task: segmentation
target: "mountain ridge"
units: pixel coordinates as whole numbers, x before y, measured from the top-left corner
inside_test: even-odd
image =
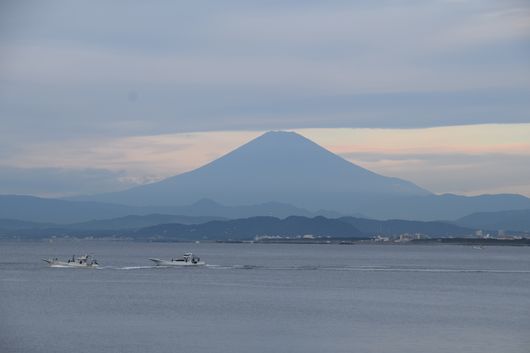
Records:
[[[329,151],[297,133],[275,131],[266,133],[213,161],[194,170],[171,177],[158,182],[136,187],[128,190],[112,193],[81,197],[76,199],[120,203],[130,205],[154,204],[161,205],[190,203],[203,198],[209,198],[228,205],[253,204],[274,201],[291,204],[308,209],[328,208],[333,202],[326,202],[323,206],[318,205],[323,193],[331,195],[341,194],[366,193],[401,195],[430,195],[430,192],[402,179],[383,176],[356,165]]]
[[[305,209],[286,204],[275,202],[271,202],[255,205],[227,206],[220,204],[212,200],[203,199],[188,205],[178,206],[150,206],[140,207],[90,201],[76,201],[44,198],[24,195],[0,195],[0,219],[14,219],[22,221],[31,222],[66,224],[131,216],[145,216],[151,214],[165,214],[184,217],[207,217],[238,218],[265,215],[281,217],[286,217],[291,215],[310,216],[323,215],[327,216],[338,217],[343,214],[335,212],[323,210],[312,212]]]
[[[514,231],[521,231],[530,232],[530,209],[526,209],[522,210],[508,210],[492,212],[479,212],[468,215],[455,221],[456,224],[468,227],[473,227],[479,229]]]
[[[204,240],[251,240],[258,236],[300,237],[306,235],[321,237],[346,238],[367,238],[379,235],[384,236],[396,236],[402,234],[420,234],[432,237],[464,236],[473,234],[474,230],[449,223],[439,222],[429,222],[398,220],[389,220],[385,221],[352,217],[328,218],[321,216],[312,217],[292,216],[281,218],[266,216],[253,217],[237,219],[211,220],[197,224],[167,223],[156,224],[142,227],[136,222],[137,228],[126,225],[122,228],[118,228],[114,222],[107,223],[113,227],[102,228],[100,223],[61,225],[32,223],[13,220],[0,220],[0,236],[24,239],[56,237],[96,237],[131,238],[139,240],[183,240],[187,241]],[[169,218],[158,218],[161,222]]]

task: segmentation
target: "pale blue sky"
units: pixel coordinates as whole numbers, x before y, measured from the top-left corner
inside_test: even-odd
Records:
[[[132,137],[189,132],[321,128],[417,128],[491,123],[504,124],[530,122],[530,4],[526,1],[493,0],[371,1],[79,1],[5,1],[0,4],[0,167],[14,182],[0,191],[4,193],[24,189],[17,176],[35,177],[42,163],[22,164],[16,160],[31,160],[30,152],[37,143],[58,145],[68,152],[77,140],[98,142]],[[60,185],[55,182],[53,193],[41,179],[58,180],[52,170],[66,170],[67,175],[82,175],[90,180],[90,190],[119,188],[128,185],[124,180],[150,180],[156,177],[146,161],[143,173],[137,164],[101,167],[93,164],[73,167],[52,156],[46,160],[46,172],[40,173],[42,188],[27,193],[61,194]],[[64,194],[76,189],[65,182]]]

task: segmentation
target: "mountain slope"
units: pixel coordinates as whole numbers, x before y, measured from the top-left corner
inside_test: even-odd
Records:
[[[251,204],[275,201],[294,204],[300,207],[315,209],[324,208],[336,204],[337,198],[358,193],[384,195],[429,195],[429,192],[407,181],[379,175],[349,162],[296,133],[288,132],[268,132],[220,158],[198,169],[157,182],[121,192],[84,197],[85,200],[105,201],[133,205],[170,205],[191,203],[203,198],[209,198],[225,204]]]
[[[434,221],[426,222],[396,219],[383,221],[379,220],[350,217],[342,217],[341,220],[354,226],[362,232],[362,233],[373,236],[377,235],[394,236],[407,233],[410,234],[420,234],[434,237],[457,236],[462,236],[471,235],[474,230],[469,228],[445,222]]]
[[[216,220],[220,220],[224,219],[219,217],[197,216],[167,215],[162,214],[151,214],[147,215],[132,215],[110,219],[96,220],[78,223],[69,224],[64,226],[66,229],[81,230],[113,230],[136,229],[162,224],[170,223],[191,224],[200,224]]]
[[[321,215],[332,218],[341,217],[340,213],[330,211],[322,210],[316,212],[312,212],[305,209],[293,206],[289,204],[276,202],[268,202],[252,205],[225,206],[210,199],[202,199],[192,204],[183,206],[171,206],[159,207],[163,209],[171,210],[173,214],[192,216],[206,216],[204,215],[219,217],[236,219],[237,218],[245,218],[257,216],[268,216],[280,218],[284,218],[295,215],[298,216],[313,217]]]
[[[497,230],[506,230],[530,232],[530,209],[524,210],[513,210],[493,212],[487,212],[475,213],[461,218],[456,221],[457,224],[469,227],[473,227],[478,229]]]
[[[80,222],[95,219],[99,219],[125,216],[132,214],[141,214],[141,210],[137,208],[128,206],[96,202],[79,202],[20,195],[0,195],[0,218],[15,219],[35,222],[64,223]]]
[[[4,232],[15,231],[25,229],[39,229],[47,227],[54,226],[53,224],[47,223],[41,223],[24,221],[16,219],[0,219],[0,233]]]
[[[420,220],[424,221],[431,220],[444,220],[457,219],[466,215],[477,212],[490,212],[514,209],[530,209],[530,199],[522,195],[508,194],[468,196],[449,194],[434,195],[407,197],[393,197],[379,198],[375,197],[357,200],[357,204],[353,205],[351,209],[371,218],[384,219],[393,219]]]

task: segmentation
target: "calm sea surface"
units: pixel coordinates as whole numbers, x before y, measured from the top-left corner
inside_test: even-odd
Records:
[[[100,353],[131,352],[366,352],[471,352],[490,353],[530,352],[530,247],[487,247],[481,250],[466,246],[421,246],[218,244],[149,243],[73,240],[53,242],[0,242],[0,352],[96,352]],[[44,257],[68,257],[86,252],[95,254],[103,268],[95,270],[48,268],[40,259]],[[192,250],[210,265],[203,268],[152,268],[148,257],[172,258]]]

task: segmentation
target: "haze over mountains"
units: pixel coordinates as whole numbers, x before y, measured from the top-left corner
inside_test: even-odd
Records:
[[[481,212],[472,214],[464,217],[456,221],[456,223],[465,227],[469,227],[479,229],[492,229],[510,231],[530,231],[530,209],[524,210],[512,210],[493,212]]]
[[[518,213],[515,219],[511,213],[496,213],[496,222],[483,222],[488,216],[481,215],[468,219],[462,217],[475,213],[530,209],[530,199],[520,195],[485,195],[470,197],[449,194],[436,195],[410,182],[377,174],[351,163],[297,134],[289,132],[268,132],[220,158],[198,169],[157,182],[120,192],[64,199],[49,199],[16,195],[0,195],[0,218],[9,229],[28,227],[19,221],[68,225],[63,229],[129,229],[166,223],[197,224],[219,219],[237,219],[262,216],[284,219],[290,216],[338,218],[344,216],[354,216],[358,218],[416,220],[420,221],[457,220],[460,226],[474,228],[528,230],[523,219],[527,213]],[[356,225],[368,226],[373,219]],[[440,232],[444,226],[438,224],[437,228]]]
[[[195,218],[206,217],[229,218],[241,218],[257,216],[267,216],[283,218],[293,215],[311,217],[319,215],[330,217],[338,217],[342,215],[336,212],[323,210],[313,212],[287,204],[272,202],[253,205],[231,206],[222,205],[212,200],[203,199],[188,205],[178,206],[130,206],[110,203],[61,200],[18,195],[0,195],[0,219],[12,219],[33,222],[65,224],[126,217],[130,215],[143,216],[155,214],[177,215],[182,217]]]
[[[207,217],[187,217],[155,214],[143,216],[130,216],[107,220],[100,220],[64,225],[0,219],[0,237],[23,239],[30,239],[54,237],[99,237],[126,238],[175,241],[176,240],[251,240],[259,236],[278,237],[301,237],[307,235],[330,238],[367,238],[377,236],[397,236],[403,234],[420,234],[432,237],[464,236],[473,234],[474,229],[443,222],[425,222],[396,220],[382,221],[352,217],[328,218],[320,216],[314,217],[290,216],[282,219],[274,217],[262,216],[237,219],[214,219]]]
[[[456,219],[475,212],[496,211],[511,209],[530,209],[530,199],[520,195],[486,195],[470,197],[449,194],[436,195],[408,181],[380,175],[349,162],[296,133],[279,131],[266,133],[222,157],[200,168],[161,181],[120,192],[74,198],[78,200],[105,202],[138,206],[157,205],[186,205],[206,198],[228,205],[248,205],[279,202],[303,208],[313,212],[324,209],[347,215],[360,214],[379,219],[399,218],[413,220]]]
[[[429,192],[407,181],[382,176],[355,165],[328,151],[298,134],[291,132],[268,132],[222,157],[198,169],[172,177],[159,182],[138,187],[121,192],[78,198],[84,200],[110,202],[131,205],[165,205],[188,204],[204,198],[211,199],[227,205],[255,204],[276,201],[310,209],[318,209],[332,206],[336,211],[352,194],[361,193],[383,195],[428,195]]]
[[[248,240],[260,236],[279,236],[288,237],[308,235],[308,234],[319,237],[344,238],[359,238],[372,237],[376,235],[384,235],[393,236],[406,233],[412,234],[416,233],[436,237],[468,235],[472,233],[472,229],[446,223],[436,222],[395,221],[381,221],[347,217],[329,219],[321,216],[312,218],[293,216],[284,219],[280,219],[272,217],[259,217],[222,221],[214,221],[198,225],[164,224],[140,229],[130,235],[137,237],[146,236],[173,237],[180,239],[197,239],[197,233],[207,239],[220,240],[218,239]]]

